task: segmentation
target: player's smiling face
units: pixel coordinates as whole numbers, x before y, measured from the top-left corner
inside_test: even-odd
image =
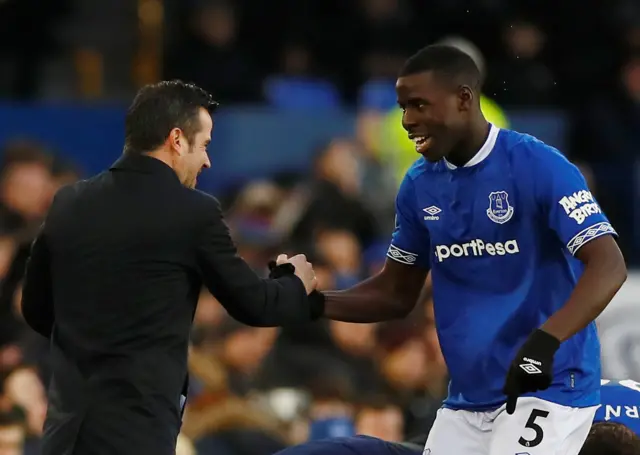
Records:
[[[434,162],[446,157],[459,141],[466,127],[468,107],[468,100],[461,96],[460,90],[448,81],[443,81],[443,76],[439,76],[430,71],[399,77],[396,84],[397,100],[403,111],[402,123],[410,138],[415,143],[416,151],[428,160]]]

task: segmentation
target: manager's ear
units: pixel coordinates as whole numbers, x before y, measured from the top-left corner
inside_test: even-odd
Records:
[[[180,156],[187,154],[189,150],[189,143],[183,131],[179,128],[173,128],[168,135],[167,142],[171,150],[176,152]]]

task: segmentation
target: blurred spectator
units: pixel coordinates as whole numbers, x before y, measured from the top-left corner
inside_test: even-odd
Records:
[[[353,404],[353,396],[355,391],[344,378],[330,374],[323,374],[308,385],[312,400],[308,413],[310,422],[307,440],[314,440],[337,437],[351,436],[355,434],[354,418],[355,408]]]
[[[2,169],[0,176],[0,219],[7,228],[14,230],[25,228],[31,223],[39,222],[45,214],[50,202],[51,168],[52,160],[50,156],[39,144],[23,141],[8,144],[3,151]]]
[[[638,156],[638,145],[640,137],[640,55],[628,59],[621,68],[618,81],[613,92],[601,91],[595,94],[595,99],[591,99],[591,104],[586,110],[586,115],[580,118],[579,128],[575,137],[576,141],[574,152],[578,158],[594,162],[610,161],[614,160],[619,163],[628,163]]]
[[[33,437],[39,437],[42,433],[47,407],[45,391],[39,378],[36,371],[32,368],[26,367],[19,367],[10,373],[6,378],[4,382],[5,393],[8,399],[13,403],[19,406],[26,412],[27,434]]]
[[[56,38],[54,27],[57,21],[67,14],[71,6],[69,0],[61,0],[53,2],[45,0],[5,0],[0,2],[0,97],[13,97],[19,99],[31,99],[39,95],[39,91],[44,82],[41,77],[42,71],[48,57],[60,51],[60,43]]]
[[[277,252],[277,247],[282,243],[287,227],[282,227],[277,224],[276,218],[280,210],[285,194],[283,190],[273,183],[268,181],[257,181],[249,184],[240,191],[229,212],[227,217],[234,238],[238,245],[239,253],[256,271],[264,271],[268,262]]]
[[[263,410],[247,398],[234,395],[230,388],[234,379],[224,363],[195,349],[190,353],[189,370],[195,384],[199,385],[199,390],[195,390],[187,408],[182,429],[182,434],[193,441],[198,454],[243,455],[270,455],[286,446],[286,433],[273,415]],[[246,357],[241,352],[227,357]],[[234,365],[247,363],[236,360]]]
[[[0,455],[34,455],[36,454],[24,452],[26,436],[24,414],[16,408],[8,411],[0,411]]]
[[[226,314],[224,308],[217,300],[207,289],[203,288],[200,294],[194,317],[194,322],[191,339],[194,346],[201,347],[206,347],[217,340],[217,329],[225,319]]]
[[[341,289],[345,289],[354,285],[360,281],[362,270],[361,258],[362,254],[360,244],[354,234],[348,231],[324,229],[319,231],[317,234],[315,243],[318,254],[327,261],[328,265],[334,270],[334,288]]]
[[[313,61],[310,50],[308,47],[301,43],[292,42],[283,46],[281,57],[280,68],[282,75],[294,77],[305,77],[310,75],[313,73],[312,66]]]
[[[171,77],[177,77],[194,82],[214,95],[215,99],[221,102],[247,102],[260,100],[260,70],[253,65],[252,60],[242,47],[238,39],[239,27],[239,18],[234,3],[221,0],[198,0],[190,13],[187,36],[182,44],[170,57],[173,63],[170,67]]]
[[[318,155],[313,169],[314,181],[306,187],[307,204],[293,232],[293,241],[299,245],[307,245],[312,244],[312,239],[318,228],[326,228],[343,229],[353,233],[362,245],[367,245],[376,239],[378,234],[373,215],[358,199],[360,192],[360,182],[358,164],[351,143],[345,140],[333,140]]]
[[[383,397],[377,397],[363,402],[360,406],[356,418],[356,433],[380,438],[387,441],[400,442],[404,440],[404,422],[401,408],[392,402]]]
[[[513,19],[506,22],[504,26],[504,38],[506,46],[506,55],[494,65],[489,75],[485,90],[500,103],[505,106],[546,106],[553,105],[556,101],[557,80],[552,70],[544,61],[544,51],[547,37],[539,25],[525,19]]]
[[[258,375],[263,361],[271,350],[277,335],[277,330],[273,328],[257,328],[245,326],[229,318],[217,330],[218,336],[222,338],[220,349],[220,358],[228,370],[230,390],[239,395],[244,395],[249,392],[260,379]]]
[[[196,449],[193,444],[185,435],[179,434],[177,441],[176,450],[176,455],[197,455]]]
[[[378,355],[380,359],[382,373],[392,389],[402,396],[418,391],[424,387],[427,374],[427,361],[425,344],[421,335],[422,327],[418,324],[409,319],[399,322],[389,322],[381,326],[378,336],[380,340]]]

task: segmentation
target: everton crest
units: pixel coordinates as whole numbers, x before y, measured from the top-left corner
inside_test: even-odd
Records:
[[[498,191],[489,193],[489,207],[486,212],[489,219],[498,224],[504,224],[512,218],[514,209],[509,203],[507,191]]]

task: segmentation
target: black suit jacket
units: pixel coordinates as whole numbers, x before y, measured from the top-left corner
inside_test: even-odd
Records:
[[[23,316],[33,329],[51,339],[52,375],[49,391],[49,407],[43,443],[43,455],[97,454],[132,455],[173,455],[181,421],[180,398],[186,381],[189,333],[200,289],[203,283],[235,319],[254,326],[273,326],[306,322],[314,317],[303,283],[293,275],[274,280],[259,278],[237,254],[217,201],[209,195],[183,186],[172,169],[157,159],[146,156],[124,156],[108,171],[60,190],[57,194],[42,229],[33,244],[23,287]]]

